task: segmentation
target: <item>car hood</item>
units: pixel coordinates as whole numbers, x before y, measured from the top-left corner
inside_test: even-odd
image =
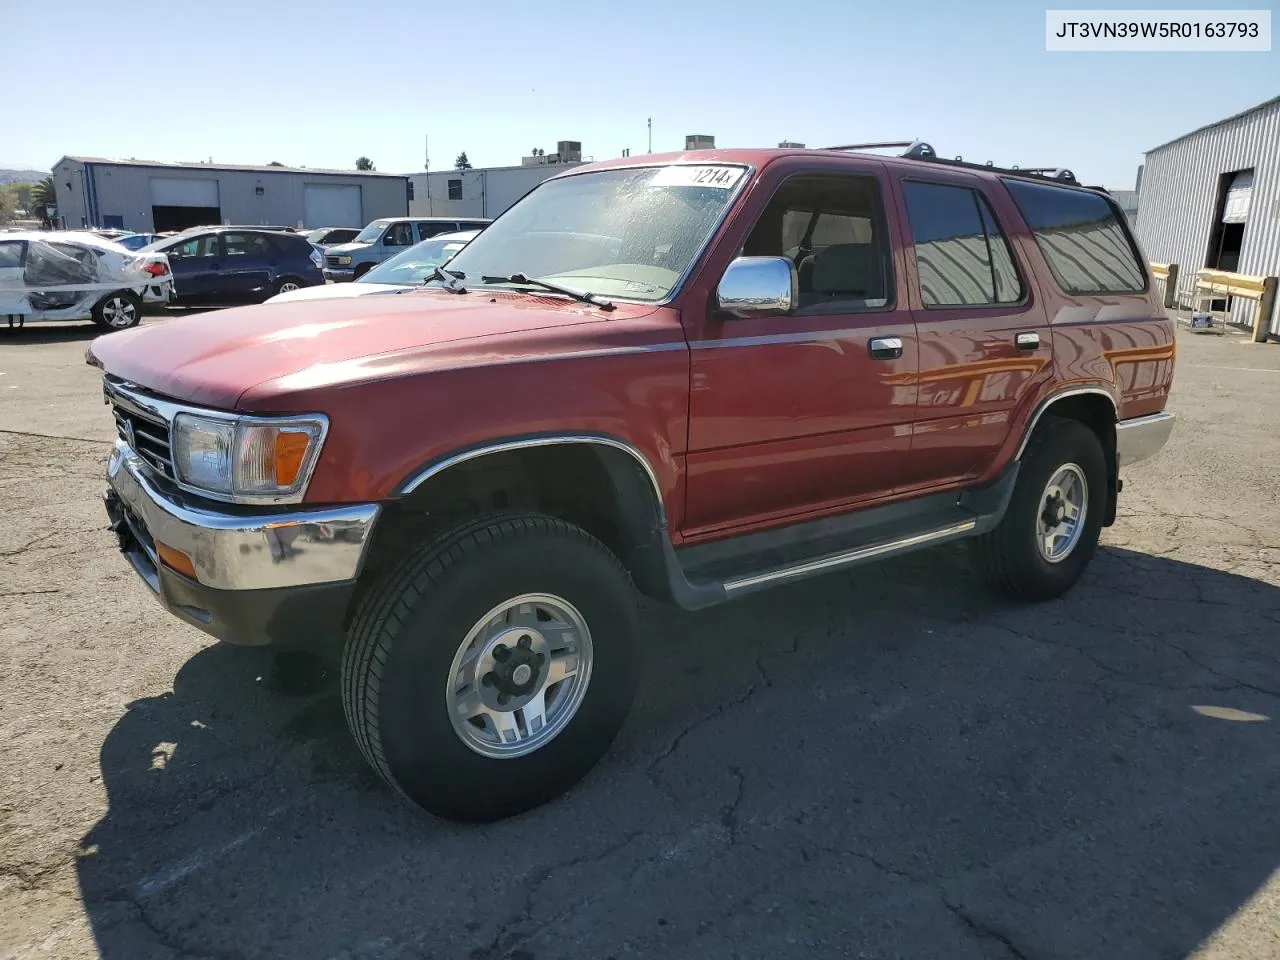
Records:
[[[588,305],[556,298],[504,292],[457,295],[434,290],[417,290],[399,295],[345,297],[277,303],[216,311],[104,335],[93,342],[86,358],[108,373],[177,400],[215,408],[268,411],[282,395],[384,377],[399,376],[458,364],[519,358],[553,350],[572,349],[573,327],[638,318],[654,312],[654,306],[621,303],[608,315]]]
[[[322,300],[357,297],[383,293],[414,290],[415,286],[357,281],[353,283],[325,283],[277,294],[264,302],[273,304],[292,302]]]
[[[358,243],[349,242],[325,246],[325,252],[329,255],[340,255],[353,254],[371,248],[373,244],[364,242]]]

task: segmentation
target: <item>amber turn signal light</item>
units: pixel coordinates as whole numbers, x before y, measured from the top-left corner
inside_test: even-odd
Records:
[[[156,540],[155,546],[160,561],[173,570],[191,579],[197,579],[193,562],[187,554]]]

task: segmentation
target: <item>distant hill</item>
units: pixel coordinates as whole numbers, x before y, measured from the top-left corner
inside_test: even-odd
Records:
[[[0,169],[0,186],[15,182],[27,182],[36,183],[48,176],[50,172],[44,171],[17,169]]]

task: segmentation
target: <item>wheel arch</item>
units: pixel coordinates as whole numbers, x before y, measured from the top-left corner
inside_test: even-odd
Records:
[[[1083,385],[1056,392],[1042,400],[1031,416],[1014,459],[1020,461],[1037,428],[1049,417],[1074,420],[1087,426],[1097,435],[1102,446],[1107,465],[1108,493],[1103,525],[1110,526],[1115,520],[1120,486],[1116,448],[1116,426],[1119,416],[1118,407],[1113,391],[1100,383],[1096,385]]]
[[[604,434],[574,433],[517,437],[491,441],[439,456],[406,477],[394,490],[388,508],[429,530],[432,524],[448,524],[474,512],[505,509],[533,509],[577,524],[606,544],[627,567],[639,591],[655,598],[685,606],[693,589],[683,577],[670,540],[666,505],[658,474],[650,460],[630,442]]]

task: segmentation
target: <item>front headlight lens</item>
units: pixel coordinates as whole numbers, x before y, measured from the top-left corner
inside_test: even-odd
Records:
[[[322,415],[283,419],[239,418],[218,419],[182,412],[175,417],[173,429],[173,457],[178,479],[183,483],[218,496],[250,501],[301,495],[320,450],[327,424]]]
[[[352,262],[352,256],[338,256],[338,263],[341,265],[350,265]]]
[[[173,455],[178,478],[186,484],[217,493],[232,494],[232,455],[235,427],[234,421],[217,420],[188,414],[180,414],[175,418],[173,433]]]

